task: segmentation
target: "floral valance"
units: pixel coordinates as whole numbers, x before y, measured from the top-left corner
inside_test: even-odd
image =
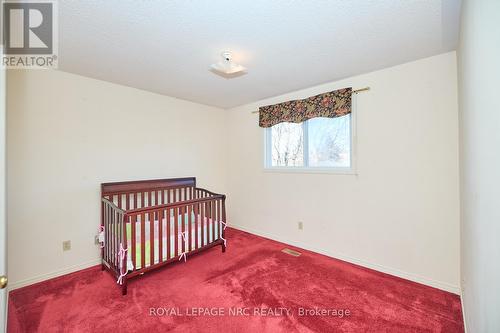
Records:
[[[289,101],[277,104],[264,106],[259,108],[259,126],[266,128],[282,122],[288,122],[299,123],[315,117],[324,117],[333,118],[343,116],[351,113],[351,104],[352,88],[349,87],[321,94],[304,99]]]

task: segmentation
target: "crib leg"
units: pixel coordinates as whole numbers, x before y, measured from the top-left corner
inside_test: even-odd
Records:
[[[225,247],[224,243],[221,244],[222,248],[222,253],[225,253],[226,251],[226,245]]]
[[[105,269],[105,265],[103,262],[101,265],[101,270],[104,271]]]
[[[122,284],[122,295],[127,295],[127,277],[125,277],[127,276],[123,277]]]

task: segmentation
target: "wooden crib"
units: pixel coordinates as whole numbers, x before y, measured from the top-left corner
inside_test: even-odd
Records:
[[[225,202],[225,195],[214,193],[196,186],[196,178],[192,178],[183,178],[105,183],[101,184],[102,211],[101,218],[102,266],[116,276],[118,284],[121,284],[123,296],[127,294],[127,280],[175,261],[185,260],[191,255],[220,244],[224,253],[226,246],[224,231],[226,225]]]

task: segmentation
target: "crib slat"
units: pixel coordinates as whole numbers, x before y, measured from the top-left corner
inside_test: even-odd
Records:
[[[122,231],[123,223],[122,225],[123,221],[121,218],[123,216],[118,212],[116,212],[116,221],[117,245],[117,254],[120,249],[120,244],[122,244],[125,248],[126,246],[126,245],[123,240],[123,235]],[[117,262],[119,266],[120,261],[118,256],[117,258]]]
[[[106,261],[109,263],[109,228],[108,209],[108,204],[106,203],[104,203],[104,227],[105,237],[104,252]]]
[[[115,255],[117,267],[119,267],[119,261],[118,254],[120,247],[120,232],[119,215],[115,210],[113,213],[115,224],[114,222],[115,230],[114,228],[115,236]]]
[[[193,230],[192,225],[193,227],[192,221],[192,217],[193,207],[194,206],[190,205],[187,207],[188,213],[188,226],[187,228],[189,236],[188,239],[188,251],[191,251],[192,249],[192,244]]]
[[[112,254],[112,260],[116,268],[116,230],[115,213],[111,206],[110,208],[111,222],[112,230],[111,234],[112,240],[112,251],[111,256]]]
[[[174,256],[177,257],[179,253],[178,252],[178,238],[179,240],[178,233],[178,208],[175,208],[173,217],[174,219],[173,224],[174,222]]]
[[[181,223],[181,231],[184,236],[186,240],[184,240],[185,239],[181,237],[182,247],[182,251],[180,252],[184,252],[186,251],[185,244],[186,246],[186,241],[188,239],[188,235],[186,231],[185,233],[185,209],[184,211],[185,206],[181,206],[180,209],[181,219],[180,217]]]
[[[211,202],[207,201],[207,214],[206,212],[207,218],[207,244],[210,244],[210,218],[212,211],[211,213],[210,207],[210,203]]]
[[[205,214],[206,216],[206,235],[207,233],[206,240],[206,244],[209,244],[210,242],[210,204],[207,200],[207,202],[205,202],[206,210]]]
[[[108,251],[108,255],[109,263],[114,266],[114,262],[112,258],[113,245],[112,238],[113,240],[112,227],[112,219],[111,208],[108,204],[107,210],[108,208],[108,242],[109,246]]]
[[[108,205],[109,233],[109,256],[110,264],[114,266],[113,253],[114,246],[113,237],[113,228],[112,211],[111,206]]]
[[[107,215],[107,204],[105,201],[103,204],[103,216],[104,230],[104,234],[105,242],[103,250],[104,250],[104,258],[108,263],[108,252],[107,254],[109,244],[108,241],[108,233],[109,235],[107,224],[108,226]]]
[[[141,222],[140,220],[141,226],[141,233],[140,237],[141,245],[141,268],[145,268],[145,213],[142,213],[141,216]]]
[[[131,217],[131,245],[132,243],[131,249],[131,253],[129,253],[132,259],[132,261],[134,268],[137,266],[136,263],[137,258],[136,257],[137,253],[136,248],[136,240],[137,242],[136,235],[136,229],[137,215],[135,215]]]
[[[163,210],[162,210],[158,212],[158,243],[159,241],[158,249],[159,247],[158,256],[158,261],[159,263],[163,261],[163,236]]]
[[[214,242],[217,238],[218,240],[218,236],[217,217],[217,199],[214,199],[213,202],[213,216],[212,220],[213,228],[213,240]]]
[[[118,231],[119,231],[118,226],[118,217],[115,210],[113,208],[113,240],[115,243],[113,257],[115,260],[115,264],[117,269],[118,267],[118,263],[120,262],[118,259],[118,251],[119,247],[118,244],[119,240],[119,236]]]
[[[111,235],[112,239],[112,259],[115,266],[116,267],[117,260],[116,259],[116,218],[114,210],[110,206],[111,213],[112,227],[112,231]]]
[[[217,224],[217,237],[215,238],[219,239],[220,237],[220,231],[221,227],[220,218],[220,199],[216,200],[216,210],[217,216],[216,220]]]
[[[115,212],[113,212],[115,224],[114,222],[115,230],[114,228],[115,236],[115,255],[117,267],[119,267],[119,261],[118,254],[120,247],[120,229],[119,216],[118,212],[114,211]]]
[[[141,192],[141,207],[145,207],[145,192]]]
[[[199,234],[198,230],[199,226],[199,206],[198,204],[194,204],[194,209],[195,225],[194,224],[195,231],[195,248],[196,250],[199,246],[199,239],[198,241]]]
[[[113,254],[112,256],[113,250],[113,229],[112,213],[111,206],[108,205],[108,216],[109,240],[109,256],[110,264],[113,265],[114,265]]]
[[[155,246],[154,241],[155,237],[154,232],[155,227],[154,224],[155,224],[154,213],[150,213],[152,212],[148,213],[148,217],[150,224],[150,231],[149,229],[150,235],[150,265],[154,265],[154,250]]]
[[[158,204],[157,201],[157,192],[155,191],[151,191],[150,193],[151,199],[149,204],[149,208],[150,207],[154,206]],[[153,213],[153,216],[154,220],[157,220],[158,214],[155,210]]]
[[[211,241],[213,242],[215,239],[215,211],[214,206],[215,208],[214,202],[212,199],[210,202],[210,214],[211,232],[211,236],[212,234]]]
[[[220,207],[220,200],[219,198],[216,202],[217,218],[216,222],[217,232],[217,239],[221,238],[220,237],[220,231],[221,227],[223,227],[220,222],[221,218],[220,213],[221,212]]]
[[[129,193],[126,193],[126,210],[129,210],[130,208],[130,200]]]
[[[206,202],[202,202],[204,203],[201,203],[201,231],[202,235],[201,238],[202,246],[205,246],[206,242],[205,238],[205,234],[206,208]],[[208,240],[208,237],[207,238]]]
[[[113,217],[113,232],[114,248],[114,252],[113,257],[115,261],[115,264],[118,269],[119,265],[119,261],[117,256],[119,248],[119,234],[118,215],[117,213],[114,209],[112,213]]]
[[[171,233],[171,211],[172,210],[168,209],[166,211],[166,218],[167,224],[166,222],[167,235],[166,233],[167,239],[167,260],[171,258],[171,239],[170,241]]]
[[[206,244],[209,244],[210,242],[210,206],[209,202],[205,202],[206,210],[205,214],[206,218],[206,232],[207,236],[206,237]]]
[[[212,215],[213,215],[212,222],[213,233],[212,234],[212,241],[214,241],[218,238],[217,235],[217,222],[216,224],[217,218],[217,201],[215,198],[212,202],[212,206],[213,210]]]

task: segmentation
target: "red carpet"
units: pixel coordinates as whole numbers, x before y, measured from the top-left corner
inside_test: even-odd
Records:
[[[100,271],[99,266],[10,292],[8,332],[92,332],[96,331],[127,332],[292,332],[463,332],[460,298],[455,295],[303,250],[299,258],[281,252],[283,244],[232,229],[227,229],[228,249],[224,255],[218,246],[188,259],[187,263],[177,263],[129,282],[127,296],[121,296],[120,290],[109,273]],[[307,315],[299,313],[301,308],[311,310]],[[324,312],[313,312],[315,308]]]

